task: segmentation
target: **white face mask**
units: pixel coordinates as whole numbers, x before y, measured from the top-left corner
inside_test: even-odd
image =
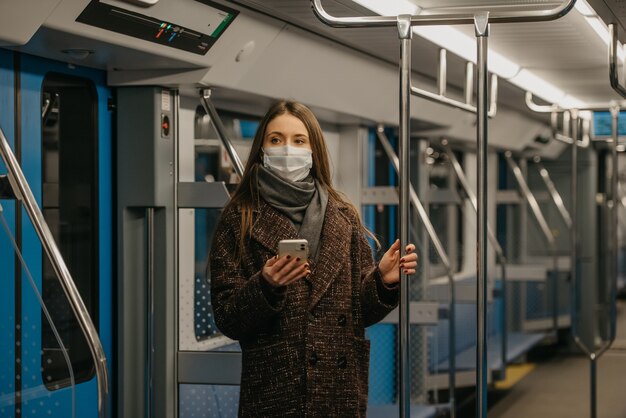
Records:
[[[288,145],[283,146],[263,148],[264,155],[263,159],[264,167],[275,172],[285,179],[292,181],[299,181],[307,177],[312,166],[312,152],[310,149]]]

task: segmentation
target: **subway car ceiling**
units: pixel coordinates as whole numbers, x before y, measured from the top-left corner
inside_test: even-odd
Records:
[[[113,86],[158,85],[177,87],[186,95],[195,95],[199,86],[214,86],[214,100],[218,107],[239,112],[263,107],[273,98],[292,97],[312,106],[327,123],[339,124],[355,122],[397,124],[397,81],[399,49],[397,30],[388,28],[335,30],[322,24],[313,14],[309,0],[245,0],[212,2],[205,0],[161,0],[149,8],[120,0],[4,0],[0,5],[0,46],[77,65],[108,70],[108,83]],[[501,56],[490,56],[493,71],[499,75],[498,114],[490,123],[490,146],[521,152],[529,147],[546,158],[555,158],[565,146],[554,142],[547,145],[536,144],[537,135],[547,135],[548,116],[529,111],[524,101],[525,88],[548,103],[575,104],[602,102],[618,98],[608,84],[606,23],[617,19],[603,1],[598,1],[600,17],[583,2],[563,18],[550,22],[491,25],[490,48]],[[234,19],[213,45],[203,54],[178,49],[76,21],[94,3],[109,5],[196,31],[217,7],[234,12]],[[466,57],[449,53],[447,66],[448,96],[463,98],[466,59],[473,55],[474,29],[471,25],[454,27],[452,36],[445,27],[419,27],[415,29],[412,56],[415,85],[436,92],[439,45],[430,40],[448,42],[447,48]],[[411,108],[415,135],[442,135],[470,146],[475,142],[475,117],[413,96]],[[338,16],[373,14],[384,2],[337,0],[324,2],[329,11]],[[526,0],[514,2],[531,4],[539,2]]]

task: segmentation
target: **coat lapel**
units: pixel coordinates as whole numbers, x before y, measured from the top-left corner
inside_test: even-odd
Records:
[[[312,265],[312,274],[307,280],[312,286],[309,310],[313,309],[327,290],[332,282],[339,274],[350,275],[351,271],[340,272],[341,268],[346,268],[350,254],[350,247],[352,236],[352,225],[341,211],[343,210],[335,200],[331,198],[328,202],[320,239],[320,248],[318,258]],[[265,247],[273,254],[277,254],[279,240],[298,238],[295,228],[288,218],[277,211],[265,202],[261,201],[251,233],[251,237]]]
[[[338,202],[331,198],[328,202],[320,239],[320,249],[318,258],[313,267],[312,273],[309,279],[312,285],[312,290],[309,310],[312,310],[317,304],[332,282],[339,274],[350,275],[352,271],[346,271],[340,274],[341,269],[346,267],[349,256],[352,233],[351,225],[347,218],[342,214],[342,210],[339,206]]]
[[[251,237],[269,250],[273,254],[277,254],[279,241],[285,239],[297,239],[297,233],[294,226],[287,217],[283,215],[269,205],[265,201],[261,200],[251,232]]]

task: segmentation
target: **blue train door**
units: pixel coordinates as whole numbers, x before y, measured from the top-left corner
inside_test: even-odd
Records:
[[[101,338],[111,371],[112,361],[112,204],[111,184],[112,116],[107,106],[112,93],[106,86],[106,73],[0,49],[0,126],[10,142],[36,199],[51,230]],[[3,325],[0,347],[0,416],[14,418],[69,417],[97,417],[97,384],[91,355],[78,324],[26,213],[16,208],[14,201],[1,199],[3,226],[0,236],[0,312]],[[22,255],[23,263],[15,250],[11,235]],[[7,172],[2,166],[0,174]]]

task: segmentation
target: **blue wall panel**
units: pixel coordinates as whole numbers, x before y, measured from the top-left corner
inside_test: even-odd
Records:
[[[14,416],[15,371],[15,289],[14,250],[9,236],[2,225],[0,229],[0,363],[0,417],[10,417]],[[0,127],[12,147],[15,134],[14,125],[14,85],[13,52],[0,49]],[[15,205],[13,201],[0,200],[3,210],[2,216],[6,222],[11,234],[14,234]],[[0,163],[0,173],[5,173],[6,169],[3,163]]]
[[[396,334],[397,326],[394,324],[380,324],[369,327],[366,331],[366,336],[371,342],[370,362],[369,371],[369,383],[368,404],[375,405],[391,404],[395,403],[396,369]]]
[[[366,336],[371,342],[368,403],[373,405],[395,404],[396,368],[396,332],[397,326],[393,324],[378,324],[366,329]],[[375,128],[370,128],[368,133],[367,152],[368,165],[367,182],[367,187],[372,187],[376,185],[375,164],[377,135]],[[375,205],[363,206],[363,217],[365,226],[376,234],[383,231],[375,231]],[[393,229],[395,227],[395,215],[394,208],[390,208],[390,221]],[[381,242],[381,247],[386,247],[387,243]],[[395,181],[395,172],[390,174]],[[369,240],[373,247],[374,242]],[[395,234],[389,234],[392,238]]]

